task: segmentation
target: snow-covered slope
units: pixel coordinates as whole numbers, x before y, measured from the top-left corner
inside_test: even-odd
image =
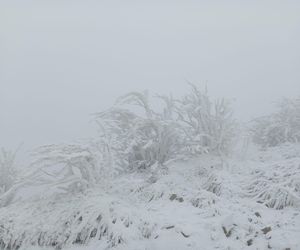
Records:
[[[162,169],[153,169],[147,172],[129,173],[115,179],[109,184],[72,197],[62,197],[56,200],[50,198],[28,202],[22,201],[0,209],[0,249],[29,249],[60,248],[76,250],[116,249],[121,250],[151,250],[218,249],[222,250],[255,249],[296,250],[300,248],[300,147],[295,145],[287,145],[264,151],[260,151],[253,155],[248,154],[246,159],[227,158],[223,159],[213,156],[205,156],[187,161],[175,162]]]

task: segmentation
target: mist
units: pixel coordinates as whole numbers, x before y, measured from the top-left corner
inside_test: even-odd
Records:
[[[0,0],[0,250],[110,250],[192,250],[207,249],[231,250],[250,249],[297,250],[300,246],[300,0],[256,0],[252,1],[156,0],[149,1],[83,0]]]
[[[248,121],[255,117],[269,113],[273,107],[273,102],[282,97],[294,97],[300,94],[300,6],[299,1],[260,1],[243,2],[235,1],[147,1],[25,1],[0,1],[0,111],[1,117],[0,130],[1,146],[16,148],[21,142],[26,150],[43,144],[63,142],[83,137],[93,136],[95,132],[90,115],[111,106],[117,97],[130,91],[141,91],[148,88],[153,94],[158,92],[178,96],[188,88],[187,80],[203,88],[207,87],[211,97],[224,97],[232,99],[236,118],[241,121]]]

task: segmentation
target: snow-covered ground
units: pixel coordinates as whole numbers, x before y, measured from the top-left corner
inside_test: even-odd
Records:
[[[0,248],[17,249],[21,244],[21,249],[26,250],[48,249],[93,250],[112,248],[118,250],[173,250],[198,249],[205,250],[216,249],[225,250],[253,249],[296,250],[300,249],[300,145],[285,145],[268,150],[245,154],[241,157],[220,158],[208,155],[186,161],[175,162],[162,169],[153,169],[153,171],[126,174],[111,181],[109,186],[104,185],[83,194],[65,197],[55,200],[48,198],[41,200],[16,202],[6,207],[0,209]]]

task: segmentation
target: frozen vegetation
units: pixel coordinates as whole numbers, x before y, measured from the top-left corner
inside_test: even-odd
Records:
[[[113,107],[93,115],[99,129],[99,137],[75,143],[43,146],[33,151],[31,164],[20,171],[15,163],[15,153],[3,150],[0,157],[0,249],[10,250],[17,249],[29,250],[46,249],[92,250],[100,249],[149,250],[219,249],[224,250],[255,249],[300,250],[300,99],[281,102],[277,111],[269,116],[257,119],[246,126],[238,124],[233,118],[230,103],[226,100],[211,101],[206,91],[202,92],[192,84],[191,91],[179,98],[133,92],[119,98]]]

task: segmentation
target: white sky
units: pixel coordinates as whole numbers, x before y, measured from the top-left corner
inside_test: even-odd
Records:
[[[283,96],[294,97],[300,94],[300,1],[192,1],[188,0],[180,1],[114,1],[70,1],[66,0],[32,1],[0,1],[0,146],[15,148],[23,141],[26,149],[42,144],[61,142],[92,135],[95,129],[90,123],[90,114],[104,109],[111,105],[116,97],[129,91],[149,89],[153,92],[173,93],[179,96],[187,87],[185,79],[204,87],[206,83],[212,96],[222,96],[235,99],[235,109],[237,118],[244,120],[269,112],[273,101]]]

